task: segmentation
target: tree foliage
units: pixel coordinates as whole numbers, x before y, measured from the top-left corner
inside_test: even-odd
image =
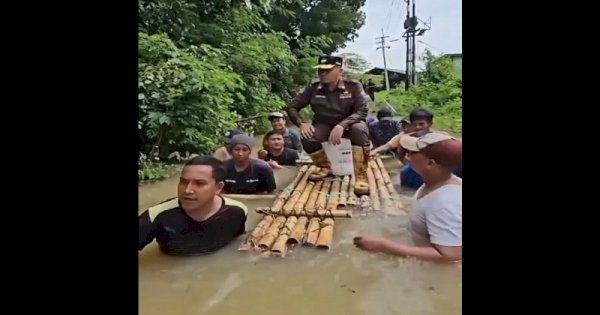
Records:
[[[138,5],[139,17],[139,128],[141,141],[140,152],[141,159],[177,160],[195,153],[209,153],[220,144],[225,130],[233,128],[240,119],[282,109],[315,75],[313,66],[318,56],[335,51],[357,35],[356,31],[364,24],[365,15],[359,10],[366,0],[139,0]],[[266,119],[255,119],[244,125],[248,131],[263,132],[267,126]]]
[[[406,115],[412,110],[419,107],[427,108],[433,111],[435,115],[434,124],[439,128],[445,129],[456,134],[462,134],[462,79],[449,57],[440,57],[433,55],[428,49],[422,57],[425,64],[425,69],[421,75],[417,85],[405,92],[404,87],[391,90],[388,92],[380,92],[376,98],[376,106],[381,106],[387,102],[393,106],[400,115]]]
[[[363,73],[371,68],[371,64],[367,61],[361,55],[354,53],[343,53],[339,55],[344,58],[345,67],[347,72],[356,73]]]

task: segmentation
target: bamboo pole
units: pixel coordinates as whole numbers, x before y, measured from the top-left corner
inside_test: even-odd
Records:
[[[278,217],[300,216],[315,217],[343,217],[352,218],[352,211],[347,209],[338,209],[330,210],[325,209],[321,210],[312,210],[292,211],[295,213],[290,213],[289,215],[279,214]],[[272,211],[267,207],[259,207],[255,209],[256,212],[264,214],[273,215]]]
[[[298,183],[298,184],[292,193],[292,194],[283,207],[283,212],[285,215],[285,213],[289,214],[293,209],[295,205],[303,191],[308,181],[308,177],[318,168],[314,165],[309,167],[309,168]]]
[[[385,168],[381,158],[379,156],[375,161],[378,167],[381,171],[381,173],[385,182],[387,186],[387,184],[391,183],[391,179],[386,169]]]
[[[314,185],[313,189],[310,194],[309,199],[304,208],[307,212],[308,213],[312,213],[315,209],[316,202],[318,197],[319,197],[321,188],[322,188],[323,182],[324,181],[319,181],[314,184]]]
[[[330,218],[325,218],[322,222],[318,238],[316,244],[316,249],[324,249],[329,250],[331,246],[333,239],[334,219]]]
[[[332,186],[328,196],[326,206],[325,208],[328,210],[333,210],[337,209],[339,199],[340,195],[340,178],[338,177],[332,181]]]
[[[290,236],[287,241],[289,245],[294,245],[299,243],[302,239],[306,230],[307,225],[308,221],[308,217],[304,216],[299,216],[296,224]]]
[[[303,165],[300,169],[294,180],[278,195],[271,207],[273,213],[278,213],[284,205],[288,199],[290,195],[294,190],[296,186],[302,177],[307,171],[310,167],[307,165]]]
[[[350,177],[351,176],[347,175],[343,177],[342,184],[340,192],[340,197],[338,203],[338,205],[345,206],[343,207],[347,206],[348,200],[348,188],[350,180]]]
[[[383,177],[378,165],[375,161],[369,161],[369,166],[373,171],[380,199],[383,204],[383,209],[391,209],[393,206],[392,200],[390,199],[390,195],[385,184]]]
[[[326,207],[328,194],[332,185],[332,181],[324,181],[324,183],[319,193],[315,206],[315,210],[324,210]]]
[[[355,180],[355,175],[352,175],[350,181],[350,185],[348,185],[348,191],[347,193],[348,197],[347,204],[352,206],[356,206],[358,203],[358,198],[355,194],[354,192]]]
[[[272,223],[266,231],[264,235],[259,239],[258,247],[262,250],[266,250],[270,249],[272,245],[279,233],[279,230],[282,228],[286,221],[286,217],[280,216],[274,219]]]
[[[247,250],[257,248],[259,239],[263,236],[267,229],[271,224],[273,220],[273,215],[265,215],[250,234],[248,236],[244,242],[239,248],[239,250]]]
[[[294,212],[298,212],[304,210],[306,204],[308,200],[309,196],[315,185],[315,183],[311,181],[309,181],[306,185],[300,197],[294,206],[293,209]]]
[[[379,157],[376,161],[376,162],[379,168],[380,169],[388,190],[390,194],[393,201],[393,207],[406,213],[407,211],[406,207],[400,200],[400,196],[399,194],[394,187],[388,172],[387,172],[381,159]]]
[[[305,233],[305,238],[304,236],[303,244],[306,244],[315,245],[316,242],[318,238],[318,236],[320,229],[320,219],[318,218],[312,218],[310,221],[309,225]]]
[[[378,192],[374,176],[372,169],[369,166],[367,169],[367,175],[368,183],[370,187],[369,192],[370,190],[370,197],[373,207],[374,210],[379,211],[381,210],[381,206],[378,195]]]
[[[281,257],[285,257],[287,250],[287,241],[298,220],[296,216],[291,216],[287,218],[287,219],[284,225],[280,230],[279,235],[275,241],[271,250],[272,253],[278,253]]]

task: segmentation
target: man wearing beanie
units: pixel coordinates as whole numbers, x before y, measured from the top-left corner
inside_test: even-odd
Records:
[[[230,144],[232,159],[225,161],[225,185],[223,189],[223,193],[236,194],[251,194],[270,193],[276,189],[275,181],[272,169],[266,162],[256,159],[250,157],[251,151],[255,143],[253,138],[245,134],[240,134],[232,137]]]
[[[213,157],[218,159],[221,161],[225,161],[229,159],[231,159],[230,150],[230,144],[232,137],[239,134],[243,134],[243,132],[239,130],[231,130],[226,133],[224,141],[224,146],[219,148],[213,153]]]
[[[410,257],[436,261],[449,262],[462,260],[462,180],[452,173],[462,161],[462,143],[448,135],[437,133],[429,133],[425,131],[409,135],[403,135],[400,140],[400,145],[409,152],[409,163],[422,178],[424,183],[415,194],[410,215],[409,228],[411,235],[416,246],[405,245],[388,239],[371,237],[355,237],[354,244],[361,249],[373,252],[379,252],[397,256]]]
[[[309,154],[314,164],[320,168],[319,172],[311,174],[309,180],[320,180],[331,174],[331,165],[320,143],[327,141],[334,145],[339,144],[342,137],[350,139],[352,146],[355,180],[354,192],[358,195],[369,194],[369,188],[366,173],[368,166],[370,143],[366,121],[368,111],[367,105],[370,100],[359,81],[342,79],[342,70],[343,58],[334,56],[323,56],[318,59],[318,68],[319,81],[307,86],[294,100],[289,109],[289,118],[300,130],[304,150]],[[303,119],[299,112],[310,104],[315,115],[312,124]]]

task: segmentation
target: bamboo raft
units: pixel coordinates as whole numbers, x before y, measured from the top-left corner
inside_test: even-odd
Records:
[[[327,250],[331,248],[336,220],[343,218],[352,218],[352,208],[359,208],[399,215],[406,214],[404,205],[400,201],[400,196],[393,186],[389,175],[380,158],[369,161],[367,176],[371,192],[359,199],[354,193],[355,176],[332,176],[316,182],[307,180],[310,175],[320,169],[314,165],[302,165],[294,180],[278,194],[270,207],[255,208],[256,212],[264,215],[248,236],[238,249],[265,252],[284,257],[290,249],[299,245]]]
[[[250,250],[270,253],[278,256],[285,257],[288,252],[288,250],[298,245],[308,246],[318,249],[329,250],[333,241],[333,235],[335,223],[334,218],[330,217],[321,218],[317,217],[310,218],[306,216],[275,216],[268,214],[263,216],[253,231],[249,234],[238,250]]]

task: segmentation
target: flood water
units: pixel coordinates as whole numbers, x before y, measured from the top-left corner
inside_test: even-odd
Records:
[[[241,236],[227,247],[211,255],[198,257],[173,257],[161,254],[155,241],[139,253],[139,313],[143,315],[165,314],[182,315],[204,314],[235,315],[301,315],[305,314],[380,315],[453,315],[462,313],[462,264],[445,265],[423,262],[412,259],[397,258],[364,252],[355,248],[352,242],[353,237],[361,235],[383,236],[411,244],[407,228],[408,217],[388,216],[381,212],[372,212],[365,216],[356,210],[353,218],[336,218],[332,247],[329,251],[318,250],[310,247],[298,247],[289,252],[286,258],[236,250],[246,236]],[[163,182],[140,186],[139,191],[139,212],[176,194],[177,175]],[[271,206],[273,199],[243,201],[250,209],[245,229],[250,232],[262,217],[253,210],[257,207]],[[397,167],[388,166],[391,178],[398,180]],[[404,189],[400,192],[408,198],[413,192]]]

